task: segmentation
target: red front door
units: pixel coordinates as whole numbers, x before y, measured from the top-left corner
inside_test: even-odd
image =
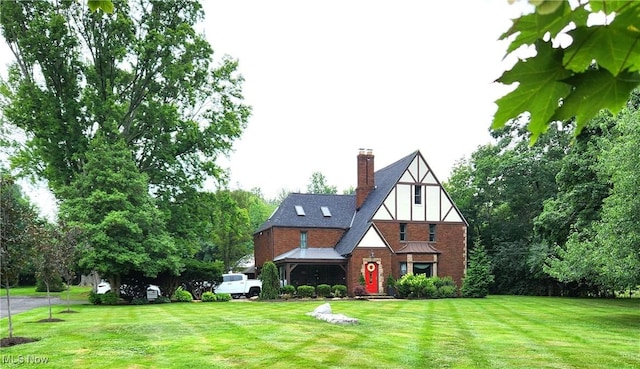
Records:
[[[371,294],[378,294],[378,264],[374,262],[370,262],[365,265],[365,282],[366,286],[365,287],[367,292]]]

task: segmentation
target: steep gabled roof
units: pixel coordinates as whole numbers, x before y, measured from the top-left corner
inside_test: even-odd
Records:
[[[346,229],[350,226],[355,210],[355,195],[300,194],[301,193],[292,193],[284,200],[271,216],[256,232],[260,232],[272,227],[316,228],[331,228]]]
[[[362,238],[371,225],[373,216],[398,181],[420,151],[416,151],[411,154],[375,172],[375,183],[376,187],[371,191],[360,209],[356,213],[351,228],[336,245],[335,249],[339,254],[344,255],[350,254]]]

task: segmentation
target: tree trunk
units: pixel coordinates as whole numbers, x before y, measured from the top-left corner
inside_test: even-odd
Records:
[[[10,294],[9,279],[7,276],[5,279],[5,283],[7,303],[8,328],[8,337],[11,338],[13,337],[13,333],[12,318],[11,313],[10,298]]]
[[[49,282],[45,281],[45,283],[47,291],[47,296],[49,308],[49,320],[52,320],[52,308],[50,291]]]

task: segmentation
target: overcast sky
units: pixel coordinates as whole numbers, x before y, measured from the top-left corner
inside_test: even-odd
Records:
[[[239,71],[245,78],[244,95],[253,112],[242,138],[234,144],[234,153],[223,164],[231,173],[231,188],[251,189],[259,186],[267,197],[275,197],[281,189],[304,192],[313,172],[323,172],[329,185],[337,186],[339,192],[356,185],[356,158],[359,148],[373,149],[377,170],[419,149],[440,181],[446,181],[455,162],[470,155],[477,147],[490,141],[489,126],[496,108],[494,101],[508,90],[493,82],[513,62],[503,60],[507,44],[497,39],[522,12],[523,1],[511,6],[507,0],[404,1],[346,0],[305,1],[207,0],[205,4],[206,21],[202,28],[219,58],[227,54],[239,60]],[[35,200],[45,208],[51,200],[39,193]],[[2,45],[2,66],[7,63],[6,46]]]

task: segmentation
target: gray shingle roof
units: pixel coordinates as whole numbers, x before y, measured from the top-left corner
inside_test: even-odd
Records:
[[[292,193],[284,200],[272,215],[256,232],[262,231],[272,227],[317,228],[334,228],[345,229],[349,228],[355,211],[355,195],[302,194],[298,193]],[[329,209],[331,216],[325,216],[320,208],[324,206]],[[297,206],[301,206],[305,215],[298,215],[295,208]]]

